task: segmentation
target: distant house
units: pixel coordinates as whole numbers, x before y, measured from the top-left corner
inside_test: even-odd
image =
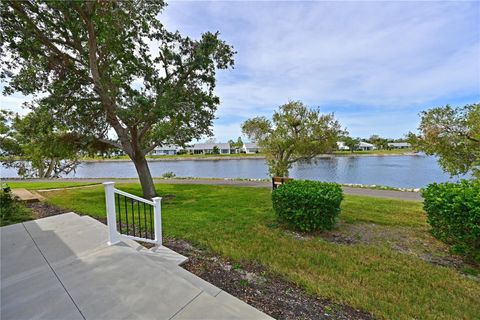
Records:
[[[394,142],[392,143],[388,143],[389,148],[396,149],[402,149],[411,148],[411,144],[407,142]]]
[[[242,151],[248,154],[260,153],[260,149],[259,146],[255,143],[244,143],[242,149]]]
[[[193,154],[213,154],[214,152],[214,147],[218,148],[219,154],[229,154],[231,153],[231,149],[229,144],[227,143],[198,143],[193,146],[192,150]]]
[[[182,149],[180,146],[172,144],[168,144],[170,145],[162,145],[155,147],[151,154],[154,155],[175,155]]]
[[[362,141],[360,141],[359,146],[358,144],[357,150],[365,151],[374,150],[375,148],[376,147],[372,144]]]
[[[337,144],[337,149],[341,151],[344,151],[349,150],[351,149],[347,146],[345,144],[343,141],[338,141]]]

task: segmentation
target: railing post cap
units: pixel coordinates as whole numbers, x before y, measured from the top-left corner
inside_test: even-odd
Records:
[[[156,202],[157,201],[161,201],[162,197],[154,197],[153,196],[152,201]]]
[[[103,185],[107,186],[108,185],[113,185],[116,183],[114,182],[108,181],[110,182],[103,182]]]

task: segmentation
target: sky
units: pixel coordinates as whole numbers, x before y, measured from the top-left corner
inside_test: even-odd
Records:
[[[256,116],[271,117],[274,110],[290,100],[299,100],[311,107],[319,107],[324,112],[333,114],[353,137],[368,137],[373,134],[394,138],[399,138],[416,129],[420,120],[418,113],[429,108],[446,104],[457,105],[480,102],[480,2],[409,2],[378,1],[374,2],[264,1],[172,1],[159,17],[169,30],[178,29],[183,34],[197,39],[206,31],[219,31],[222,39],[233,46],[236,52],[234,69],[218,72],[216,93],[221,99],[213,130],[217,141],[226,141],[241,136],[240,124],[247,119]],[[0,98],[17,112],[27,98],[17,95]]]

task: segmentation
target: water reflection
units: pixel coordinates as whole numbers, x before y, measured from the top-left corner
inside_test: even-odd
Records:
[[[449,176],[441,171],[434,157],[418,155],[414,156],[364,156],[360,157],[350,156],[317,159],[311,162],[298,163],[291,169],[291,177],[296,178],[348,183],[371,184],[413,188],[422,187],[432,182],[441,182],[449,180]],[[149,163],[153,177],[159,177],[168,172],[172,172],[180,177],[229,178],[250,178],[255,179],[268,178],[268,170],[264,160],[260,159],[242,159],[238,160],[193,160],[171,161],[153,161]],[[80,165],[76,172],[66,176],[72,178],[136,178],[137,176],[134,166],[131,162],[85,162]],[[15,170],[1,167],[1,177],[17,177]]]

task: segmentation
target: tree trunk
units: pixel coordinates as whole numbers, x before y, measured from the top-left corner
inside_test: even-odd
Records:
[[[153,197],[157,196],[154,184],[145,155],[141,154],[137,154],[132,157],[131,158],[134,163],[141,185],[144,198],[148,199],[152,199]]]
[[[46,173],[44,174],[43,178],[52,178],[51,175],[57,160],[55,159],[51,159]]]

